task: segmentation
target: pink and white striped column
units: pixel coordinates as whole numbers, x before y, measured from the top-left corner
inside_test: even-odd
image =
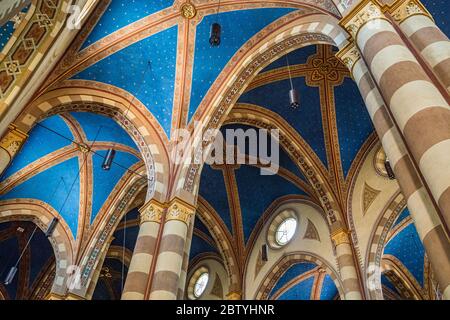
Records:
[[[144,300],[149,282],[150,278],[151,268],[154,257],[158,235],[161,224],[162,216],[164,212],[164,205],[155,200],[152,200],[140,210],[141,215],[140,228],[137,240],[131,261],[122,296],[122,300]]]
[[[401,30],[429,65],[446,90],[450,93],[450,42],[448,38],[437,26],[429,13],[419,0],[410,0],[406,1],[399,1],[399,4],[393,7],[390,11],[393,18],[399,26]]]
[[[446,235],[444,227],[428,193],[421,181],[408,154],[399,132],[391,120],[383,100],[364,61],[353,43],[351,43],[338,53],[338,57],[346,64],[359,88],[386,154],[390,160],[398,182],[407,202],[409,210],[414,221],[417,230],[433,269],[443,295],[444,299],[450,299],[450,243]]]
[[[361,288],[355,263],[354,256],[348,231],[342,228],[338,223],[332,226],[332,232],[331,237],[336,250],[336,257],[338,264],[344,292],[345,300],[362,300]]]
[[[388,19],[384,16],[377,2],[370,0],[362,0],[349,16],[344,18],[341,23],[352,36],[386,102],[395,122],[404,138],[414,160],[417,164],[428,186],[444,217],[446,225],[450,227],[450,108],[443,96],[426,74],[414,56],[406,46]]]
[[[176,197],[170,204],[169,208],[167,209],[164,227],[162,234],[160,247],[155,267],[150,296],[150,300],[176,300],[179,290],[179,282],[182,276],[184,252],[190,225],[192,223],[195,210],[193,206]]]

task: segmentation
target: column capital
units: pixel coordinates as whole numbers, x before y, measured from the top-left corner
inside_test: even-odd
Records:
[[[139,210],[141,216],[140,223],[141,225],[146,222],[152,222],[159,223],[159,225],[162,221],[162,217],[165,209],[165,205],[154,199],[152,199],[146,204],[141,208]]]
[[[361,55],[353,40],[352,39],[349,43],[336,54],[336,57],[342,61],[347,67],[350,71],[352,75],[353,73],[353,68],[357,61],[361,59]]]
[[[188,226],[196,210],[196,208],[192,205],[178,198],[174,198],[169,204],[166,215],[166,221],[180,221],[186,223]]]
[[[24,143],[28,137],[28,134],[25,133],[18,129],[14,124],[10,124],[8,127],[8,131],[6,133],[0,141],[0,147],[7,151],[11,158],[17,153],[20,148]]]
[[[418,0],[397,0],[393,5],[387,7],[386,11],[390,13],[394,20],[399,24],[408,18],[415,15],[424,15],[428,17],[433,21],[435,21],[431,15],[422,3]]]
[[[340,21],[340,25],[355,39],[356,39],[358,33],[362,26],[372,20],[381,19],[386,19],[383,13],[382,8],[378,0],[363,0],[357,5]]]
[[[240,292],[230,292],[226,295],[227,299],[228,300],[242,300],[242,293]]]
[[[346,230],[342,228],[340,228],[331,233],[331,238],[336,247],[342,244],[350,244],[349,232]]]

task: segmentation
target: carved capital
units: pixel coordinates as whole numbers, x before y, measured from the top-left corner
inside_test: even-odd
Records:
[[[227,299],[230,300],[241,300],[242,298],[242,294],[239,292],[231,292],[227,294]]]
[[[355,40],[359,31],[363,25],[372,20],[381,19],[386,19],[379,4],[376,0],[362,0],[340,23],[343,28],[344,28]]]
[[[165,208],[163,204],[162,204],[156,200],[151,200],[139,210],[141,215],[140,223],[141,225],[146,222],[151,222],[160,223],[162,222],[162,218],[164,211]]]
[[[391,7],[388,11],[392,16],[395,21],[400,24],[401,23],[408,18],[415,15],[423,15],[428,16],[432,21],[433,19],[431,15],[419,0],[411,0],[407,1],[399,1]]]
[[[361,60],[361,55],[358,49],[353,41],[350,41],[344,48],[339,51],[336,55],[347,67],[353,75],[353,68],[356,63],[360,58]]]
[[[331,237],[333,242],[336,247],[342,244],[350,244],[349,232],[341,228],[339,228],[331,234]]]
[[[176,198],[170,203],[166,216],[166,221],[180,221],[186,223],[188,226],[196,210],[193,206],[181,200],[181,199]]]
[[[28,137],[28,135],[17,128],[15,125],[11,124],[8,128],[8,130],[4,137],[1,139],[0,143],[0,147],[6,150],[11,157],[11,158],[15,156],[15,155],[20,149]]]

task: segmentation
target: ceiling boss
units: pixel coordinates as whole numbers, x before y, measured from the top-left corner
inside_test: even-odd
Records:
[[[194,5],[190,3],[184,3],[181,7],[181,14],[184,18],[188,19],[192,19],[196,16],[197,12],[197,11]]]

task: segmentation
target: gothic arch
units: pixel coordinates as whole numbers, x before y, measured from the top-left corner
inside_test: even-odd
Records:
[[[387,241],[387,236],[389,231],[397,218],[406,206],[406,201],[400,191],[398,191],[393,198],[389,200],[380,216],[377,220],[377,222],[372,229],[372,234],[371,234],[368,248],[371,248],[367,252],[365,260],[366,260],[366,271],[363,275],[367,284],[366,286],[366,290],[370,299],[375,299],[382,300],[383,298],[381,280],[381,271],[383,251]]]
[[[89,238],[82,250],[77,254],[77,263],[81,271],[80,287],[71,290],[71,293],[79,297],[85,298],[90,296],[95,288],[95,284],[100,273],[98,266],[102,265],[108,251],[112,238],[113,234],[124,215],[129,212],[134,201],[139,194],[147,185],[147,180],[144,174],[144,169],[142,166],[140,175],[129,173],[118,183],[108,198],[106,204],[100,213],[93,230],[89,235]]]
[[[56,263],[56,274],[51,293],[63,296],[67,290],[67,282],[69,274],[74,263],[74,240],[69,228],[63,219],[60,219],[53,234],[49,239],[54,251]],[[30,199],[15,199],[17,200],[0,201],[0,222],[4,222],[16,220],[21,221],[30,221],[34,223],[44,232],[46,231],[49,223],[54,217],[58,217],[57,212],[50,206],[43,202]]]
[[[311,44],[324,44],[335,45],[342,49],[347,43],[347,34],[338,25],[338,20],[330,16],[321,14],[313,14],[308,16],[299,18],[291,15],[281,18],[267,27],[248,41],[230,61],[209,90],[195,114],[189,128],[193,133],[195,121],[204,123],[204,129],[197,131],[188,143],[192,143],[192,150],[197,150],[202,146],[207,150],[212,137],[203,137],[208,130],[216,130],[220,128],[240,95],[260,70],[282,56],[289,52]],[[178,183],[170,193],[172,196],[179,195],[194,201],[198,188],[202,164],[197,164],[187,158],[187,164],[180,168],[178,174]]]
[[[341,281],[335,269],[327,263],[320,257],[312,253],[306,252],[293,252],[285,255],[277,261],[266,275],[265,280],[259,287],[254,297],[255,300],[267,300],[270,292],[278,280],[284,273],[287,270],[293,265],[298,263],[305,262],[314,263],[325,271],[333,280],[338,290],[340,296],[344,301],[344,293]]]
[[[70,111],[91,112],[107,116],[113,119],[128,132],[140,150],[146,166],[149,185],[147,199],[155,198],[160,201],[165,200],[168,184],[169,156],[167,151],[168,141],[167,137],[156,119],[140,102],[127,92],[114,86],[91,81],[75,80],[64,81],[59,87],[44,94],[28,105],[14,122],[23,132],[29,132],[38,121],[52,115]]]
[[[312,186],[315,198],[319,200],[327,212],[328,218],[327,220],[330,225],[337,221],[342,222],[344,218],[341,215],[341,210],[337,205],[334,194],[328,180],[326,169],[311,148],[303,139],[283,118],[269,110],[254,105],[242,104],[237,104],[230,113],[228,120],[224,123],[242,123],[255,126],[259,128],[272,129],[280,129],[280,143],[296,164]]]
[[[229,285],[232,290],[240,289],[241,285],[241,270],[239,269],[238,258],[236,255],[235,250],[232,244],[232,236],[218,214],[214,209],[207,201],[200,197],[198,198],[198,206],[196,215],[208,228],[217,246],[222,257],[225,269],[227,271],[229,279]]]

